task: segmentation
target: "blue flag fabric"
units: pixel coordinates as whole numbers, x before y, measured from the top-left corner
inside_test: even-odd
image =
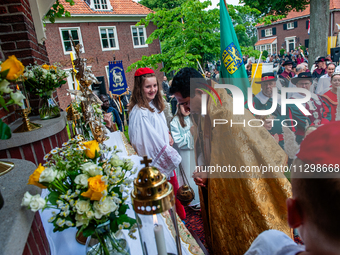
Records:
[[[127,91],[127,84],[124,70],[123,66],[122,61],[112,61],[114,62],[109,62],[109,89],[112,93],[113,94],[120,95]]]

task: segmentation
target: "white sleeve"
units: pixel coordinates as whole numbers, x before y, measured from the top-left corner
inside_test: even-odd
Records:
[[[145,155],[152,159],[151,165],[158,168],[160,171],[168,177],[172,174],[173,170],[179,165],[181,161],[181,157],[176,150],[169,145],[169,143],[164,140],[160,134],[162,131],[156,130],[154,126],[149,122],[147,115],[143,113],[143,110],[138,110],[133,113],[131,112],[129,123],[129,136],[131,143],[136,151],[138,155],[143,157]]]
[[[193,149],[193,138],[191,134],[190,129],[184,130],[182,133],[181,130],[183,128],[180,123],[178,119],[179,118],[174,118],[171,122],[170,124],[171,128],[171,133],[174,141],[180,149]]]

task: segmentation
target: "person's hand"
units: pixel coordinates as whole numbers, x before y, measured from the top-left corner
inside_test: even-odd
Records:
[[[195,170],[192,176],[193,177],[196,184],[197,185],[202,187],[206,187],[207,182],[208,172],[200,172],[197,170]]]
[[[112,113],[104,113],[104,117],[103,119],[106,124],[105,125],[106,127],[111,128],[111,127],[113,124],[112,117]]]
[[[174,142],[174,141],[171,135],[169,133],[169,142],[170,146],[173,146]]]

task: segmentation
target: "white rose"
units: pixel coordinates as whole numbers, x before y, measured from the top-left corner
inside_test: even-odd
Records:
[[[102,202],[94,201],[95,217],[98,219],[100,219],[102,216],[109,215],[109,213],[113,212],[119,207],[111,200],[112,199],[108,197]]]
[[[24,196],[22,200],[21,206],[29,206],[30,202],[31,202],[32,196],[29,192],[26,192],[24,195]]]
[[[43,172],[41,174],[39,178],[39,182],[45,182],[49,183],[53,182],[58,173],[57,171],[56,171],[52,168],[45,168]]]
[[[0,82],[0,92],[7,93],[8,93],[12,92],[12,88],[11,90],[8,86],[10,83],[6,80],[4,80]]]
[[[80,200],[78,200],[75,206],[77,210],[78,215],[79,214],[83,214],[90,210],[90,201]]]
[[[90,210],[86,212],[86,215],[88,219],[90,219],[94,217],[94,212],[91,210]]]
[[[18,91],[14,93],[12,91],[10,94],[11,99],[14,101],[14,105],[15,104],[22,106],[23,103],[21,101],[26,98],[21,92],[22,91]]]
[[[84,187],[88,187],[88,176],[85,174],[81,174],[77,176],[76,176],[75,180],[74,180],[76,184],[82,185]]]
[[[76,227],[82,226],[83,225],[87,225],[89,224],[89,220],[85,217],[84,216],[84,215],[77,214],[75,217],[76,223]]]
[[[99,167],[95,164],[91,162],[89,162],[84,164],[80,167],[83,171],[83,172],[87,173],[91,176],[102,175],[102,171],[100,167]]]
[[[45,199],[41,198],[40,194],[36,194],[38,195],[32,196],[29,206],[32,211],[35,212],[39,210],[44,208],[46,204],[46,203]]]
[[[122,166],[124,165],[124,162],[123,161],[118,159],[119,160],[111,160],[111,164],[115,167]]]

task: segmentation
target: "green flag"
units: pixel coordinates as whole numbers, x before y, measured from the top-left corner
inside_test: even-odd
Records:
[[[220,0],[220,26],[221,48],[221,60],[220,79],[220,83],[225,84],[229,84],[234,85],[241,89],[243,93],[245,100],[247,100],[247,88],[250,86],[244,63],[242,57],[240,48],[236,34],[230,17],[225,4],[224,0]]]

